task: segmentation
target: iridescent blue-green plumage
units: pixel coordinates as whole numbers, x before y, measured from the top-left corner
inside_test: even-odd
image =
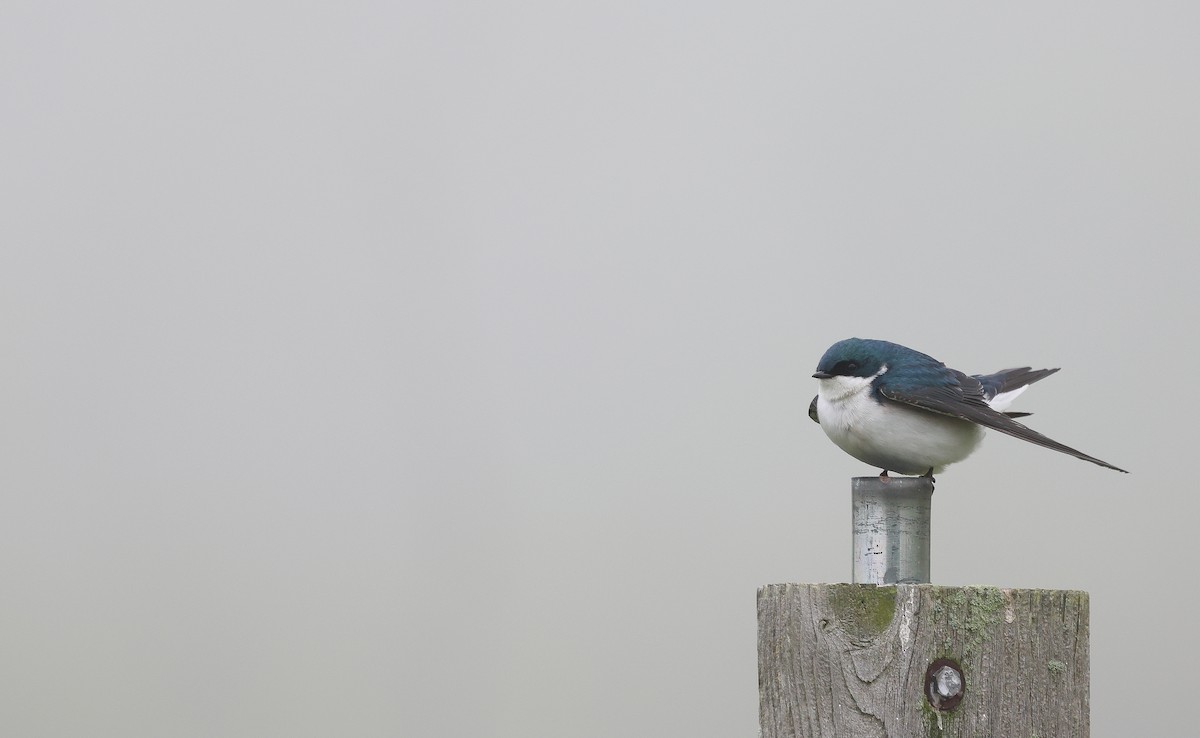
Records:
[[[865,378],[875,376],[885,365],[888,369],[873,382],[873,391],[878,400],[882,390],[889,387],[898,390],[933,387],[953,387],[958,385],[957,372],[948,368],[941,362],[928,355],[888,341],[873,339],[850,338],[837,342],[826,351],[818,365],[817,371]]]

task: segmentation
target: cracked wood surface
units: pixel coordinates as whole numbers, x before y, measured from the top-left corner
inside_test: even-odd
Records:
[[[780,584],[763,587],[758,594],[760,721],[762,738],[818,737],[841,738],[940,736],[995,736],[1007,738],[1086,738],[1089,733],[1089,595],[1078,591],[920,585]],[[930,708],[924,696],[926,668],[938,657],[952,658],[961,665],[965,680],[963,699],[954,710],[940,713]]]

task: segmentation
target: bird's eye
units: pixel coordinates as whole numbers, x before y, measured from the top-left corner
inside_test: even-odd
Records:
[[[844,360],[837,363],[834,368],[834,374],[843,375],[850,375],[856,372],[859,368],[858,362],[850,360]]]

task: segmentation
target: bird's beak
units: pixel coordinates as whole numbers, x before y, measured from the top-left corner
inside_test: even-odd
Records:
[[[834,375],[827,372],[821,371],[816,371],[812,376],[813,378],[822,379],[827,379],[833,377]]]

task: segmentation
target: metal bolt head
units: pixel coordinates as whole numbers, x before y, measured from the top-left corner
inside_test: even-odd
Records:
[[[944,658],[939,658],[932,663],[926,671],[925,690],[926,699],[933,708],[942,711],[947,711],[955,708],[961,700],[965,692],[966,685],[964,676],[960,665],[952,659]]]
[[[952,667],[948,666],[942,666],[933,673],[937,691],[943,699],[956,696],[960,694],[962,690],[962,678],[960,673]]]

